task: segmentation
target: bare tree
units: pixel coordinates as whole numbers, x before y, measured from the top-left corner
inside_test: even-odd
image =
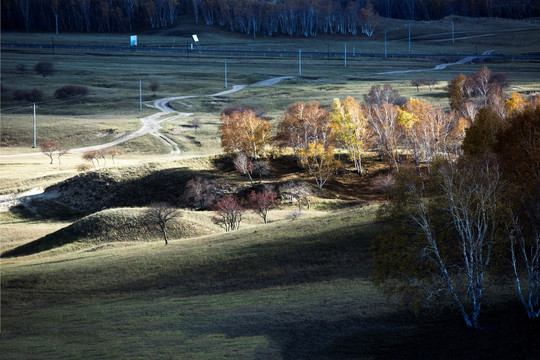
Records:
[[[259,178],[259,182],[262,182],[262,177],[268,175],[270,172],[270,165],[265,161],[262,160],[258,160],[253,163],[253,173],[254,173],[258,174]]]
[[[166,246],[168,243],[167,228],[180,217],[182,216],[182,213],[177,209],[170,205],[166,203],[161,202],[159,203],[152,203],[148,209],[144,212],[143,219],[144,223],[149,226],[155,226],[159,227],[164,239]]]
[[[182,197],[185,202],[189,203],[190,206],[194,206],[197,208],[204,209],[214,202],[220,191],[221,191],[219,185],[214,181],[210,179],[204,178],[198,176],[192,179],[187,182],[184,193],[183,193]]]
[[[245,210],[238,200],[234,196],[230,195],[226,197],[219,200],[214,204],[213,209],[216,213],[216,215],[213,219],[215,224],[219,225],[227,231],[239,229],[241,220]]]
[[[417,90],[418,93],[419,90],[419,86],[422,85],[422,79],[412,79],[410,82],[411,86],[415,86]]]
[[[252,186],[254,185],[252,175],[254,169],[254,165],[252,161],[243,153],[238,153],[234,160],[235,169],[240,173],[244,175],[247,175],[250,181]]]
[[[157,91],[158,91],[160,87],[159,83],[155,82],[152,82],[150,85],[150,89],[153,93],[154,97]]]
[[[188,121],[189,125],[195,129],[195,132],[198,132],[200,130],[201,126],[201,120],[198,118],[193,118]]]
[[[364,95],[364,99],[367,104],[376,104],[381,107],[385,102],[393,105],[402,106],[407,100],[399,94],[398,90],[395,89],[388,83],[382,86],[378,85],[373,85],[368,93],[369,94]]]
[[[53,160],[55,159],[53,157],[56,153],[58,156],[58,160],[60,164],[60,157],[64,155],[68,152],[68,150],[63,148],[59,142],[55,140],[52,140],[48,139],[50,140],[46,140],[40,145],[41,150],[44,154],[50,158],[50,164],[53,164]]]
[[[254,191],[250,192],[249,199],[251,209],[255,211],[263,220],[266,225],[267,223],[267,215],[270,208],[274,207],[277,202],[277,193],[270,189],[265,188],[263,191],[258,193]]]
[[[372,131],[375,136],[375,144],[378,148],[379,152],[388,159],[391,172],[398,170],[398,163],[399,159],[397,145],[398,147],[398,140],[403,134],[399,127],[398,121],[399,107],[383,101],[382,107],[374,104],[369,107],[368,118],[368,122]]]
[[[91,150],[84,152],[82,155],[83,160],[91,162],[95,169],[96,165],[94,162],[95,159],[97,163],[98,166],[99,164],[98,151],[96,150]]]
[[[420,79],[421,83],[421,84],[426,85],[428,86],[430,91],[432,91],[432,88],[436,85],[438,84],[438,80],[434,78],[422,78],[424,79]]]
[[[291,180],[280,187],[281,194],[292,201],[297,201],[298,207],[298,211],[302,211],[302,201],[305,201],[308,209],[310,208],[309,197],[312,193],[311,189],[308,184],[301,182],[296,182]]]

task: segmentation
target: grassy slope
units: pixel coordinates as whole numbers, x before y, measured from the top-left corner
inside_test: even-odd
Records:
[[[369,314],[389,311],[383,299],[366,280],[369,273],[368,248],[374,229],[369,225],[373,215],[372,211],[357,210],[325,218],[300,220],[293,223],[275,223],[263,228],[247,229],[217,237],[173,241],[166,247],[159,243],[143,244],[128,248],[76,253],[51,258],[35,256],[25,260],[3,260],[3,330],[2,353],[10,359],[10,354],[25,357],[35,352],[44,357],[81,355],[90,347],[82,340],[87,336],[95,336],[103,345],[89,353],[97,357],[166,357],[172,354],[183,354],[188,358],[206,358],[201,354],[208,351],[207,358],[253,358],[255,352],[278,353],[284,349],[274,343],[288,341],[277,334],[256,334],[288,327],[283,320],[296,321],[308,316],[313,320],[317,318],[316,306],[305,315],[303,311],[318,303],[324,313],[334,303],[345,312],[339,315],[344,321],[349,314],[357,311],[355,304],[360,296],[380,308]],[[122,346],[110,334],[122,330]],[[22,303],[30,305],[34,310],[20,312]],[[326,314],[328,321],[335,321],[333,314]],[[99,332],[94,321],[99,321]],[[46,347],[51,342],[57,346]]]
[[[369,251],[371,239],[381,229],[373,224],[374,208],[349,209],[323,217],[276,223],[217,236],[172,241],[168,247],[159,242],[145,243],[127,248],[111,248],[98,251],[79,251],[74,253],[3,260],[2,329],[0,348],[5,359],[100,358],[264,359],[371,359],[415,358],[446,359],[483,358],[487,351],[507,359],[519,359],[540,354],[535,338],[540,325],[525,321],[523,311],[514,304],[506,305],[510,295],[487,293],[490,303],[483,316],[485,330],[475,333],[466,332],[460,319],[452,315],[432,313],[416,318],[392,301],[388,302],[370,281],[371,265]]]

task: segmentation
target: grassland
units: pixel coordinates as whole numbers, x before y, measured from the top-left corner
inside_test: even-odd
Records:
[[[336,96],[362,98],[372,85],[388,82],[405,97],[421,97],[447,106],[445,83],[460,73],[470,74],[485,64],[493,71],[507,72],[512,83],[511,90],[525,94],[540,90],[540,62],[522,60],[453,65],[441,71],[431,71],[436,65],[455,61],[455,57],[381,58],[353,55],[384,52],[384,32],[377,32],[373,38],[341,37],[308,39],[260,37],[256,39],[187,23],[165,31],[138,35],[140,46],[183,48],[194,31],[202,40],[204,49],[314,51],[323,55],[302,56],[302,75],[269,87],[249,87],[228,96],[207,97],[224,89],[223,59],[227,59],[229,84],[250,84],[273,77],[299,74],[297,56],[221,53],[174,53],[61,49],[2,48],[2,123],[1,156],[36,152],[34,156],[0,157],[0,194],[8,194],[40,187],[60,196],[32,204],[39,216],[28,212],[0,212],[1,252],[27,244],[25,256],[2,258],[0,351],[2,359],[91,359],[384,359],[407,358],[438,359],[488,358],[523,359],[540,357],[539,324],[528,321],[508,288],[493,286],[487,290],[482,332],[468,333],[454,313],[428,308],[416,315],[394,298],[387,299],[371,280],[370,241],[385,228],[374,219],[378,203],[384,199],[373,186],[372,179],[387,168],[376,158],[367,158],[365,178],[345,170],[313,195],[313,207],[295,222],[287,218],[294,206],[286,203],[270,213],[268,226],[252,213],[247,214],[239,231],[227,233],[211,222],[211,212],[183,210],[182,225],[167,247],[158,233],[147,233],[133,221],[152,200],[178,201],[187,180],[201,174],[238,189],[247,189],[247,182],[219,159],[219,114],[227,105],[264,109],[274,127],[294,101],[317,101],[328,107]],[[412,23],[411,54],[477,54],[488,50],[511,55],[540,54],[540,27],[530,23],[494,19],[480,22],[460,17],[436,22]],[[172,102],[174,109],[194,115],[162,123],[162,132],[180,144],[182,153],[175,157],[159,139],[149,135],[121,144],[127,154],[82,174],[75,169],[83,162],[79,154],[67,154],[52,165],[32,146],[32,109],[29,103],[13,101],[13,90],[39,88],[46,96],[38,105],[38,143],[52,137],[70,148],[105,143],[138,129],[141,119],[155,111],[146,105],[139,113],[139,78],[145,105],[161,97],[191,95],[198,97]],[[2,33],[2,42],[77,44],[125,46],[127,35]],[[408,54],[408,22],[385,19],[381,26],[388,30],[388,53]],[[292,163],[280,157],[271,160],[273,173],[267,181],[276,184],[292,179],[312,181]],[[81,84],[90,88],[89,97],[67,102],[53,99],[55,89],[67,84]],[[431,91],[421,87],[419,92],[408,83],[414,77],[435,77],[441,82]],[[33,73],[32,66],[39,61],[51,61],[59,71],[44,78]],[[203,126],[197,131],[188,124],[191,118],[198,118]],[[451,43],[450,20],[456,25],[456,42]],[[148,87],[152,81],[161,84],[155,96]],[[391,70],[419,70],[413,73],[383,74]],[[342,54],[345,41],[349,52],[346,68]],[[29,245],[38,240],[53,246],[42,248]],[[15,70],[18,63],[27,65],[25,73]]]

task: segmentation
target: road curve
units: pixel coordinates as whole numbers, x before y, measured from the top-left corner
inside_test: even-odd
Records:
[[[158,110],[159,112],[140,119],[142,127],[130,134],[124,136],[114,141],[107,143],[98,145],[69,149],[69,153],[83,153],[87,151],[98,150],[114,146],[142,136],[148,134],[155,136],[169,145],[173,148],[172,154],[176,154],[181,153],[178,145],[171,139],[160,133],[161,123],[193,115],[193,113],[187,113],[177,112],[169,106],[170,102],[178,100],[201,97],[211,97],[222,96],[237,92],[247,87],[249,85],[233,85],[232,89],[227,90],[209,95],[195,96],[191,95],[165,98],[156,100],[152,103],[146,104],[146,106],[152,107]],[[269,79],[250,85],[253,86],[271,86],[285,79],[294,78],[291,76],[284,76]],[[24,156],[31,156],[42,155],[41,151],[40,152],[28,153],[4,155],[0,155],[1,158]]]

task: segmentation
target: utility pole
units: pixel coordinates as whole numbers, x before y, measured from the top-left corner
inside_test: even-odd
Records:
[[[224,71],[225,77],[224,75],[225,82],[224,87],[227,88],[227,61],[225,58],[224,63]]]
[[[408,35],[408,51],[410,54],[411,50],[411,25],[409,22]]]
[[[384,51],[384,57],[386,60],[387,56],[387,31],[385,28],[385,36]]]
[[[452,28],[452,43],[454,44],[455,39],[454,34],[454,24],[453,20],[451,24]]]
[[[31,147],[36,148],[36,105],[34,102],[33,107],[33,146]]]
[[[55,14],[56,30],[56,35],[58,35],[58,14]]]
[[[139,111],[142,112],[142,81],[143,80],[139,79]]]
[[[302,75],[301,62],[301,49],[299,49],[298,59],[299,61],[299,77],[303,76]]]
[[[345,41],[344,46],[344,67],[347,67],[347,45]]]

